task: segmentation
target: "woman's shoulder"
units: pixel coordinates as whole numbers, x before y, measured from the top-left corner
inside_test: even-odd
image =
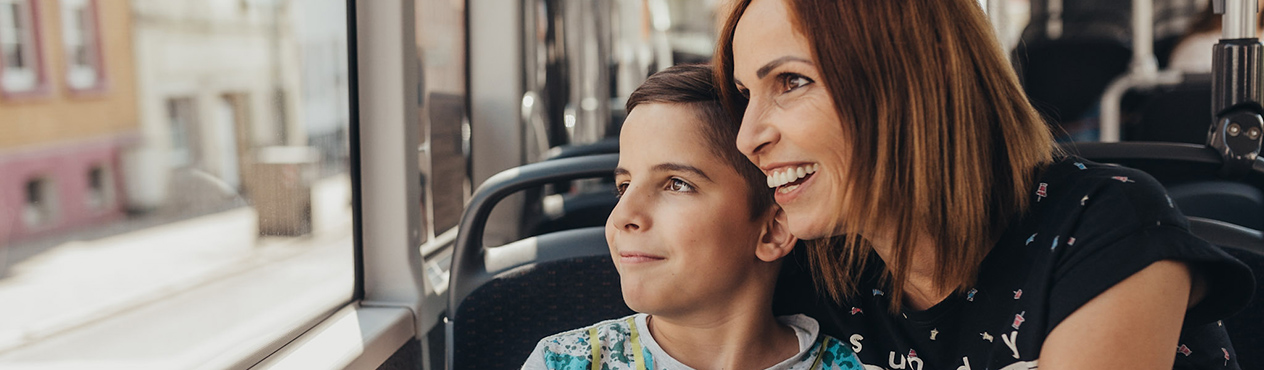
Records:
[[[1187,222],[1161,184],[1150,175],[1142,171],[1117,165],[1098,163],[1072,156],[1060,159],[1047,167],[1036,183],[1031,195],[1032,199],[1029,215],[1044,224],[1061,224],[1068,227],[1081,226],[1106,226],[1113,230],[1135,230],[1155,225],[1172,225],[1186,230]]]
[[[1095,163],[1076,157],[1066,157],[1048,166],[1037,183],[1031,208],[1022,221],[1011,226],[1001,255],[1007,257],[994,262],[994,266],[1026,260],[1030,268],[1021,268],[1022,272],[998,267],[1015,274],[1042,274],[1044,279],[1036,280],[1056,282],[1048,293],[1058,298],[1050,304],[1051,320],[1055,323],[1101,292],[1155,262],[1163,260],[1181,261],[1197,268],[1217,290],[1215,296],[1192,309],[1190,317],[1195,322],[1213,321],[1241,307],[1243,292],[1236,286],[1249,285],[1250,273],[1246,266],[1190,231],[1188,221],[1159,182],[1143,171],[1115,165]]]

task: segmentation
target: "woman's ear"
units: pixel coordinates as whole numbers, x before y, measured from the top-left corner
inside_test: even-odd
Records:
[[[781,207],[775,204],[768,209],[772,216],[767,218],[762,229],[760,240],[756,250],[756,256],[761,260],[767,262],[773,262],[789,254],[793,249],[798,239],[790,233],[787,222],[787,217]]]

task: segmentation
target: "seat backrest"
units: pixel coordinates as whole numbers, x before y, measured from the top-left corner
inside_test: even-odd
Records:
[[[1125,138],[1131,141],[1150,141],[1187,143],[1200,145],[1207,143],[1208,129],[1212,120],[1212,90],[1210,74],[1184,74],[1179,84],[1173,86],[1159,87],[1150,92],[1140,108],[1139,120],[1128,125]]]
[[[531,194],[528,198],[529,206],[524,210],[523,229],[529,237],[555,231],[597,226],[602,226],[617,202],[612,171],[598,181],[590,182],[577,186],[568,182],[553,183],[539,194]],[[559,146],[549,150],[547,160],[552,160],[606,154],[617,154],[619,150],[618,138],[609,138],[589,144]]]
[[[604,228],[595,227],[546,234],[490,249],[483,259],[496,272],[463,298],[449,322],[452,328],[449,344],[453,351],[449,369],[514,369],[521,366],[538,341],[546,336],[609,319],[633,314],[622,299],[618,276],[605,243]]]
[[[1111,81],[1126,72],[1132,51],[1128,46],[1114,41],[1102,40],[1059,39],[1055,40],[1035,40],[1020,45],[1014,52],[1014,60],[1025,90],[1034,107],[1045,117],[1055,123],[1069,122],[1078,120],[1097,104],[1102,93]]]
[[[516,192],[560,181],[606,176],[613,172],[618,160],[617,153],[545,161],[505,171],[490,178],[475,192],[462,218],[450,273],[446,356],[449,369],[511,369],[520,367],[538,341],[548,335],[633,313],[623,302],[617,273],[610,258],[602,227],[557,231],[494,247],[483,246],[483,232],[492,209],[499,201]]]

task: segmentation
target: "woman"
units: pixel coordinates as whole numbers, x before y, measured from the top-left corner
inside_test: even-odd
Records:
[[[1190,234],[1183,218],[1153,179],[1138,171],[1097,164],[1058,153],[1049,133],[1024,96],[981,10],[974,0],[741,0],[734,6],[722,32],[716,56],[717,81],[728,105],[743,117],[737,146],[766,173],[796,237],[817,240],[805,251],[816,284],[829,298],[815,300],[811,283],[792,284],[783,294],[803,296],[807,312],[819,319],[826,334],[848,339],[863,362],[883,368],[936,369],[1048,369],[1143,368],[1236,368],[1236,356],[1217,320],[1242,306],[1249,295],[1251,273],[1244,265]]]

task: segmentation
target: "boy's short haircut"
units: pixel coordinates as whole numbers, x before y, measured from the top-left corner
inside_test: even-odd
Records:
[[[699,132],[713,153],[729,163],[745,180],[747,184],[752,219],[757,218],[773,204],[773,190],[767,187],[767,176],[740,152],[736,145],[736,139],[741,123],[727,111],[720,102],[719,94],[714,85],[712,66],[704,64],[688,64],[673,66],[652,75],[629,96],[626,105],[626,112],[630,113],[638,105],[656,103],[679,104],[687,105],[695,112],[701,123]]]

